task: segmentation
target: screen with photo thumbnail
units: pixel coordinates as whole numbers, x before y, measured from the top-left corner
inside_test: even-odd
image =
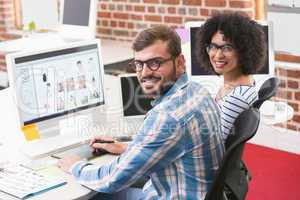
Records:
[[[100,63],[97,44],[88,45],[37,54],[28,55],[23,57],[19,57],[15,59],[17,83],[16,85],[18,97],[20,102],[19,108],[22,119],[25,125],[28,124],[41,121],[63,115],[69,112],[73,112],[104,104],[103,86],[101,76],[103,68]]]

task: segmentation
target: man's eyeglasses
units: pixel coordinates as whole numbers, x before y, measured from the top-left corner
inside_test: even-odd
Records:
[[[161,65],[168,61],[173,60],[173,57],[171,57],[167,59],[159,58],[153,58],[145,61],[137,60],[133,60],[130,64],[137,72],[141,72],[143,69],[145,63],[151,71],[155,71],[159,69]]]
[[[219,49],[220,49],[223,54],[226,55],[231,55],[231,54],[234,50],[234,46],[231,44],[218,45],[213,43],[209,43],[211,44],[207,45],[206,50],[208,54],[216,54]]]

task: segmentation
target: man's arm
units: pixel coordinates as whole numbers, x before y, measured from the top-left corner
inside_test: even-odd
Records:
[[[83,184],[95,190],[102,192],[113,192],[121,190],[131,185],[141,177],[163,168],[168,165],[184,153],[184,142],[182,139],[183,130],[179,126],[176,120],[166,114],[152,112],[151,116],[148,116],[144,123],[143,127],[132,143],[128,147],[124,153],[110,164],[99,167],[85,162],[79,162],[74,165],[71,170],[73,175]]]

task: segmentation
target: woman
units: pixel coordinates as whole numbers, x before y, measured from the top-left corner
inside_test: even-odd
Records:
[[[212,70],[219,75],[223,75],[224,79],[223,85],[219,90],[215,98],[221,110],[221,119],[222,129],[225,139],[231,133],[234,121],[241,112],[249,108],[254,101],[257,100],[258,96],[251,74],[255,73],[264,64],[266,53],[266,45],[264,33],[262,27],[254,21],[249,18],[238,13],[229,13],[225,14],[218,14],[207,20],[197,34],[199,43],[197,45],[199,60],[204,68]]]

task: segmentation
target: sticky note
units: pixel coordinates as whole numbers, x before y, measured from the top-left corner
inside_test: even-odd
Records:
[[[36,140],[34,139],[39,139],[40,137],[37,126],[34,124],[30,124],[32,125],[27,125],[22,127],[22,130],[27,141]]]

